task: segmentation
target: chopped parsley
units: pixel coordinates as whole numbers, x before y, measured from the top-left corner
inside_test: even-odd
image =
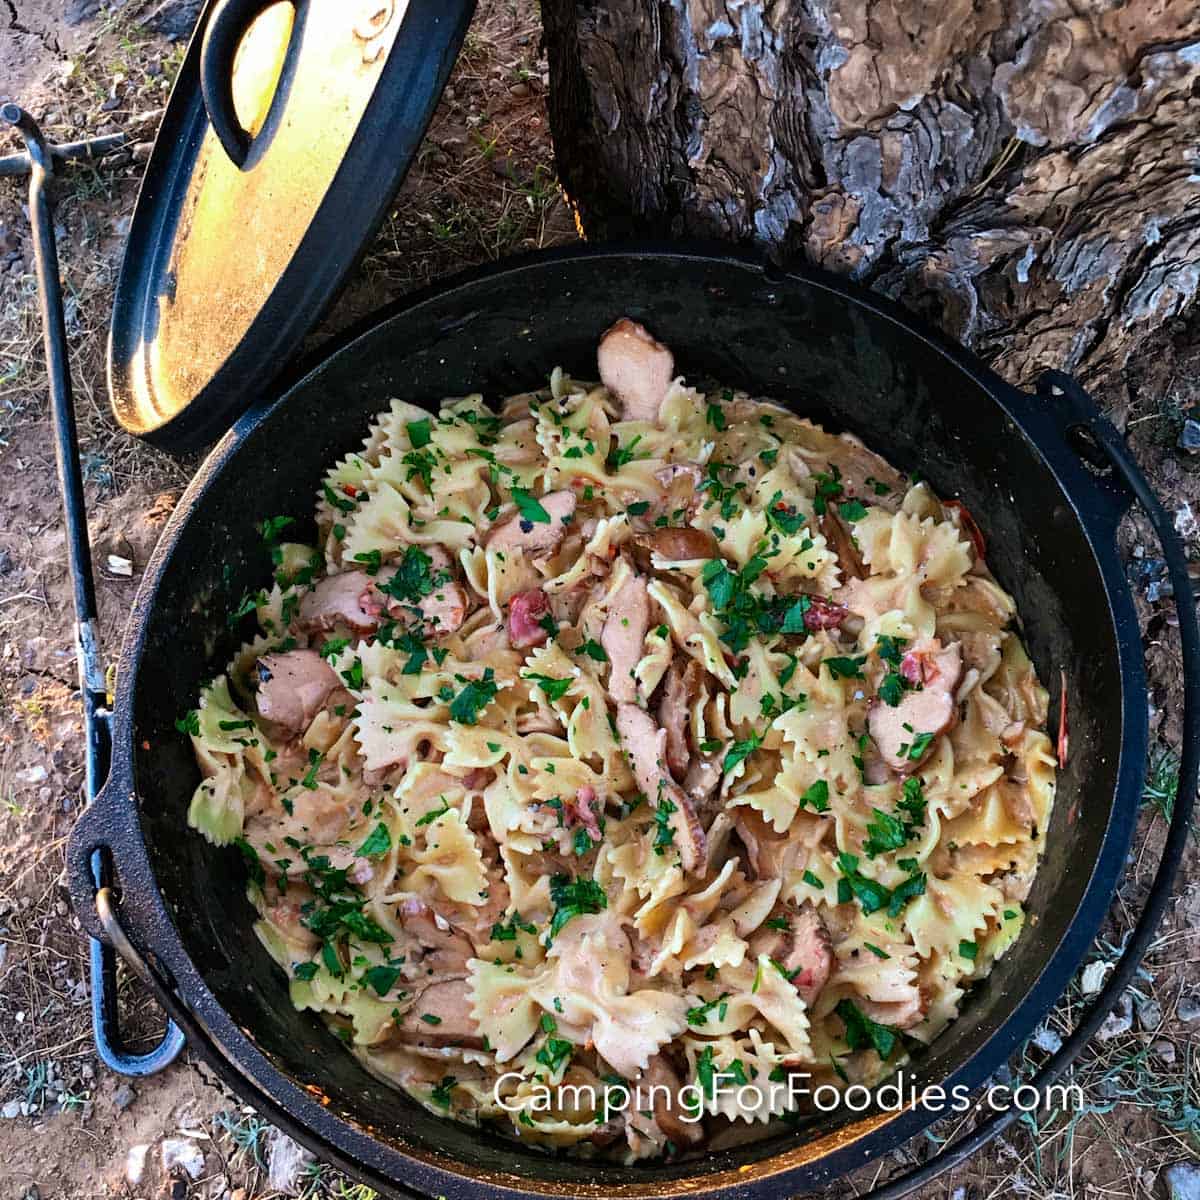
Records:
[[[838,504],[838,512],[845,521],[856,522],[866,517],[868,512],[867,508],[859,499],[852,499]]]
[[[552,521],[550,514],[536,497],[526,489],[514,485],[510,490],[523,522],[548,524]]]
[[[549,928],[549,937],[551,941],[574,916],[596,914],[607,908],[607,896],[603,888],[593,880],[581,877],[573,879],[565,874],[557,874],[550,879],[550,898],[555,907]]]
[[[600,644],[593,639],[589,638],[580,646],[578,652],[598,662],[604,663],[609,661],[607,653]]]
[[[807,805],[811,805],[814,811],[818,813],[823,813],[829,810],[829,786],[827,780],[819,779],[809,786],[799,798],[799,807],[803,808]]]
[[[181,733],[185,733],[198,736],[200,732],[199,718],[199,714],[198,710],[190,710],[181,718],[176,719],[174,723],[176,730]]]
[[[431,421],[428,417],[415,421],[407,422],[406,427],[412,447],[417,450],[423,448],[429,444],[431,439]]]
[[[723,763],[723,772],[727,774],[748,757],[752,753],[760,747],[762,740],[761,735],[753,732],[749,738],[734,743],[726,753]]]
[[[872,1047],[882,1060],[886,1060],[892,1053],[896,1046],[898,1038],[895,1030],[869,1019],[852,1000],[844,999],[839,1001],[835,1009],[836,1014],[842,1019],[845,1027],[845,1039],[852,1051]]]
[[[455,679],[464,684],[462,689],[451,702],[449,715],[452,720],[464,725],[476,725],[481,711],[497,696],[498,686],[494,679],[494,671],[490,667],[485,669],[481,680],[468,680],[456,674]]]
[[[902,821],[878,808],[872,808],[873,818],[867,822],[866,828],[868,836],[863,844],[863,851],[870,859],[880,854],[900,849],[907,843],[909,832]]]
[[[531,934],[536,934],[536,927],[530,922],[522,918],[519,912],[515,912],[508,922],[504,924],[498,923],[493,924],[490,933],[491,940],[499,942],[516,941],[518,930]]]
[[[976,960],[978,952],[978,946],[976,942],[972,941],[962,940],[959,944],[959,952],[960,956],[972,962]]]
[[[386,964],[378,964],[368,969],[363,976],[363,982],[381,997],[385,995],[393,988],[401,973],[400,967]]]
[[[536,673],[526,673],[521,677],[537,684],[549,702],[554,702],[562,698],[573,682],[572,678],[558,678]]]
[[[614,443],[606,459],[606,468],[610,471],[619,471],[621,467],[632,461],[643,456],[635,453],[636,447],[642,439],[642,435],[638,434],[630,441],[628,445],[623,447],[618,443]]]
[[[556,1074],[568,1063],[572,1055],[574,1048],[572,1043],[564,1039],[548,1036],[543,1045],[536,1053],[535,1058],[537,1062],[547,1067],[551,1074]]]
[[[816,492],[813,503],[814,510],[819,516],[826,514],[828,501],[832,500],[842,494],[842,487],[840,469],[834,464],[830,464],[830,473],[814,473],[813,478],[816,488]]]
[[[686,1022],[691,1025],[703,1025],[707,1023],[708,1017],[714,1010],[718,1010],[718,1020],[723,1020],[726,1007],[726,1001],[729,993],[725,992],[715,999],[704,1002],[687,1010],[686,1015]]]
[[[655,853],[660,856],[664,855],[667,849],[674,845],[674,830],[670,818],[677,810],[677,805],[663,796],[658,802],[654,812],[656,830],[653,845]]]
[[[865,656],[852,657],[836,656],[822,660],[832,678],[863,679],[862,667],[866,660]]]
[[[389,851],[392,845],[391,836],[387,825],[380,821],[359,847],[356,852],[358,856],[369,858],[381,856]]]
[[[442,1078],[441,1082],[431,1089],[431,1100],[440,1107],[449,1109],[451,1102],[451,1094],[458,1080],[453,1076],[447,1075]],[[427,425],[428,421],[423,423]]]

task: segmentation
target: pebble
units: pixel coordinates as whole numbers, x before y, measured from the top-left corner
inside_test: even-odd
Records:
[[[1200,1200],[1200,1163],[1195,1160],[1182,1160],[1168,1166],[1163,1173],[1166,1182],[1167,1192],[1171,1200]]]
[[[125,1173],[127,1181],[130,1185],[136,1187],[143,1177],[150,1147],[148,1144],[137,1144],[131,1146],[127,1154]]]
[[[1200,421],[1193,418],[1188,418],[1184,422],[1178,441],[1179,448],[1189,452],[1200,451]]]
[[[1189,501],[1184,501],[1176,512],[1174,522],[1175,531],[1183,538],[1187,539],[1200,532],[1200,525]]]
[[[5,1103],[0,1111],[0,1117],[11,1120],[17,1118],[21,1113],[21,1101],[14,1099]]]
[[[1179,1020],[1190,1023],[1200,1019],[1200,994],[1192,993],[1179,998],[1177,1009],[1177,1015]]]
[[[1163,1012],[1162,1005],[1156,1000],[1152,998],[1138,999],[1135,1003],[1135,1008],[1137,1019],[1140,1029],[1146,1032],[1155,1032],[1163,1022]]]
[[[1151,1053],[1163,1064],[1169,1066],[1175,1063],[1177,1055],[1174,1043],[1166,1039],[1160,1039],[1151,1044]]]
[[[1127,992],[1121,997],[1112,1011],[1108,1014],[1096,1035],[1099,1041],[1106,1042],[1124,1034],[1131,1030],[1133,1022],[1132,999]]]
[[[34,786],[42,783],[48,778],[48,772],[44,765],[38,764],[16,772],[14,776],[15,780],[23,785]]]
[[[313,1155],[282,1131],[273,1128],[267,1135],[266,1146],[270,1189],[292,1195],[298,1194],[302,1190],[301,1175],[315,1160]]]
[[[128,1082],[122,1082],[117,1088],[113,1096],[113,1102],[116,1108],[120,1111],[124,1111],[128,1109],[136,1098],[136,1093]]]
[[[163,1141],[160,1151],[163,1173],[169,1173],[178,1168],[193,1180],[199,1179],[204,1171],[204,1154],[195,1141],[183,1138],[168,1138]]]
[[[1062,1038],[1057,1032],[1045,1025],[1041,1025],[1034,1033],[1032,1039],[1034,1045],[1039,1049],[1047,1053],[1054,1054],[1062,1047]]]
[[[1109,962],[1101,960],[1087,964],[1083,970],[1080,979],[1080,987],[1084,996],[1090,996],[1096,994],[1102,989],[1106,975],[1113,965]]]

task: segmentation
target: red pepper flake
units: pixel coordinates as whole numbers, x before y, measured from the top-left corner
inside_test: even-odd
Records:
[[[354,498],[358,495],[358,490],[355,485],[348,483],[342,485],[343,492],[350,498]]]
[[[953,500],[943,501],[943,507],[954,510],[958,513],[960,524],[970,537],[974,545],[978,559],[984,559],[986,552],[986,541],[982,532],[969,510],[961,501]]]
[[[1068,755],[1069,735],[1068,715],[1067,708],[1068,694],[1065,670],[1060,669],[1060,711],[1059,728],[1057,744],[1057,761],[1060,769],[1065,769]]]

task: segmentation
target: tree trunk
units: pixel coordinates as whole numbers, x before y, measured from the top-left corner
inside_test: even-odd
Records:
[[[1093,382],[1121,364],[1147,332],[1192,303],[1200,279],[1200,4],[1193,0],[638,0],[541,0],[551,74],[550,113],[561,179],[589,239],[643,234],[713,238],[758,245],[782,261],[804,258],[895,296],[983,355],[1012,380],[1026,383],[1044,367],[1064,367]]]

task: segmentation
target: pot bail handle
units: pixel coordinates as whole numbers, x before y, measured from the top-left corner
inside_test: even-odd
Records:
[[[55,151],[29,113],[12,101],[0,106],[0,122],[14,128],[26,144],[25,164],[30,177],[29,203],[59,484],[63,502],[66,550],[72,584],[77,655],[85,734],[85,776],[88,801],[95,799],[111,767],[111,721],[98,638],[98,618],[79,448],[68,359],[61,283],[49,186],[53,176]],[[132,1054],[125,1049],[119,1031],[115,950],[93,935],[89,948],[94,1043],[101,1061],[118,1073],[144,1076],[162,1069],[177,1057],[183,1046],[182,1032],[171,1022],[158,1046],[147,1054]],[[68,876],[77,913],[79,895],[91,896],[106,880],[110,865],[99,849],[68,859]],[[96,821],[89,806],[77,823],[87,825]]]
[[[1082,386],[1069,374],[1047,370],[1039,380],[1038,393],[1051,404],[1062,397],[1070,410],[1073,449],[1094,468],[1111,471],[1112,482],[1120,485],[1139,503],[1158,537],[1174,591],[1173,598],[1179,622],[1184,689],[1180,766],[1172,814],[1159,864],[1140,915],[1104,987],[1079,1020],[1075,1030],[1052,1057],[1023,1084],[1042,1091],[1055,1082],[1080,1054],[1134,979],[1168,903],[1185,852],[1200,775],[1200,634],[1183,545],[1172,521],[1130,453],[1125,440]],[[860,1196],[858,1200],[898,1200],[964,1162],[1019,1119],[1023,1112],[1014,1106],[989,1117],[968,1134],[950,1144],[934,1158]]]

